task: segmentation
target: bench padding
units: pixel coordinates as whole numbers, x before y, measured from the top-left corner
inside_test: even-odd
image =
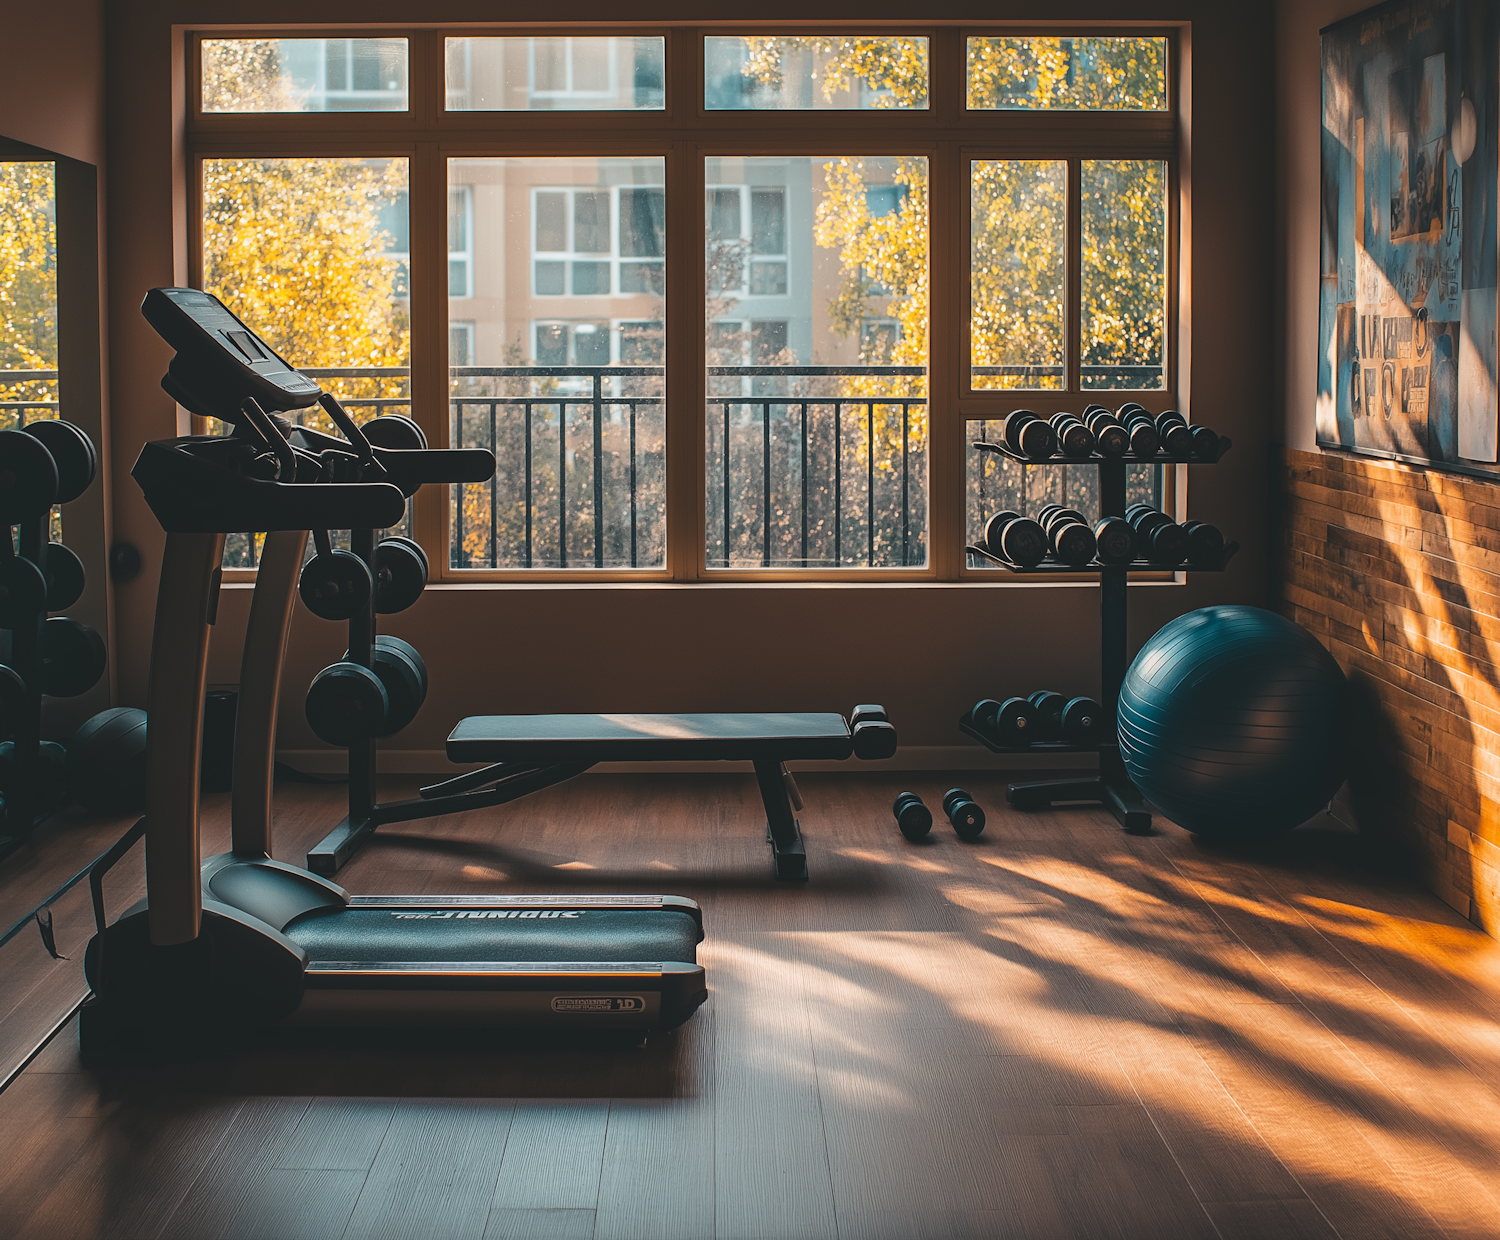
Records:
[[[854,752],[849,725],[839,713],[789,713],[727,714],[602,714],[473,716],[460,721],[447,739],[447,756],[453,762],[523,762],[527,763],[691,761],[706,760],[843,760]]]

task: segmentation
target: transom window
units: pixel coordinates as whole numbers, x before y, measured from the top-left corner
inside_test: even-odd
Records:
[[[994,576],[962,553],[992,511],[1050,498],[1089,509],[1093,469],[1033,469],[969,448],[1019,406],[1045,414],[1139,399],[1154,411],[1177,403],[1179,202],[1174,31],[1017,31],[934,24],[929,30],[832,29],[814,35],[756,28],[357,30],[322,39],[219,31],[186,37],[197,80],[188,132],[198,188],[192,220],[196,283],[213,291],[363,418],[401,412],[420,421],[431,443],[490,447],[498,460],[492,480],[419,493],[407,522],[442,578],[630,577],[681,581],[801,577],[956,580]],[[1162,467],[1135,466],[1129,486],[1139,499],[1171,496]]]

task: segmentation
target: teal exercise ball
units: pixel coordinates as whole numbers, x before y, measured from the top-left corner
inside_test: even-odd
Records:
[[[1334,658],[1310,632],[1276,613],[1247,606],[1214,606],[1193,611],[1168,623],[1143,646],[1127,672],[1119,702],[1119,742],[1122,759],[1136,788],[1174,822],[1201,835],[1244,839],[1287,832],[1324,808],[1347,774],[1344,728],[1345,676]]]

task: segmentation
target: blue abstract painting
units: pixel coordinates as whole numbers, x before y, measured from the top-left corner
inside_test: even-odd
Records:
[[[1485,474],[1500,472],[1497,462],[1497,175],[1500,171],[1500,119],[1497,115],[1497,73],[1500,69],[1500,3],[1469,0],[1397,0],[1337,23],[1322,32],[1321,244],[1317,440],[1323,446]]]

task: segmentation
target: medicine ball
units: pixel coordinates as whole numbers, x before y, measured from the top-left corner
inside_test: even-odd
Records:
[[[1166,816],[1192,832],[1242,839],[1288,831],[1324,808],[1345,778],[1346,744],[1343,732],[1344,674],[1330,653],[1306,630],[1276,613],[1244,606],[1216,606],[1193,611],[1167,624],[1144,645],[1127,672],[1119,703],[1120,754],[1134,783]]]
[[[109,815],[139,812],[146,805],[147,712],[136,708],[118,707],[99,712],[87,720],[76,730],[67,747],[67,776],[69,791],[75,799],[95,814]]]

